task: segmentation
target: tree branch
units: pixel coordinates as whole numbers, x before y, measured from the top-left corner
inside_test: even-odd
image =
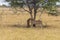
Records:
[[[24,11],[30,12],[24,8],[23,7]]]

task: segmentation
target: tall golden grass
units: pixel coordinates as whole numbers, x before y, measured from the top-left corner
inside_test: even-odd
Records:
[[[40,28],[28,28],[24,27],[26,28],[20,28],[23,26],[19,27],[21,26],[18,27],[8,26],[6,25],[12,25],[17,24],[22,25],[26,25],[26,22],[29,17],[30,19],[30,15],[26,12],[24,12],[22,13],[21,11],[19,15],[13,14],[14,15],[8,14],[6,15],[5,13],[10,13],[7,11],[4,13],[2,13],[4,14],[0,16],[0,26],[1,24],[0,29],[0,40],[60,40],[60,16],[49,16],[46,14],[42,14],[41,18],[42,22],[48,24],[46,25],[50,25],[47,27],[42,29]],[[40,15],[39,17],[40,14],[41,13],[37,14],[36,20],[40,19]]]

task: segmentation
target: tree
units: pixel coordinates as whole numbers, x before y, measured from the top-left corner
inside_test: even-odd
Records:
[[[41,8],[49,10],[50,9],[51,11],[52,6],[55,5],[56,5],[56,1],[59,1],[57,0],[5,0],[11,3],[10,4],[10,5],[15,8],[18,7],[22,8],[23,9],[29,13],[31,17],[31,18],[30,17],[27,21],[27,23],[29,27],[29,23],[31,19],[31,24],[33,24],[30,26],[36,25],[35,24],[36,14],[41,11],[38,11],[39,8]],[[29,10],[27,10],[22,6],[26,5]],[[34,13],[31,12],[34,10]],[[41,12],[43,12],[42,10]],[[32,15],[33,14],[35,15]],[[34,26],[34,27],[35,27],[36,26]]]

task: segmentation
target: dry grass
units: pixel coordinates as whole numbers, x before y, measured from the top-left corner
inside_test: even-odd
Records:
[[[38,28],[20,28],[23,26],[19,27],[7,26],[5,25],[11,25],[15,24],[26,25],[26,22],[29,17],[30,17],[29,14],[22,14],[22,13],[19,15],[4,15],[0,16],[2,17],[2,20],[0,20],[0,25],[1,23],[0,30],[0,40],[60,40],[60,16],[55,17],[53,16],[48,16],[47,14],[43,14],[41,18],[43,19],[40,19],[44,22],[42,23],[47,23],[45,24],[50,25],[46,28],[42,28],[44,29]],[[37,15],[37,19],[39,19],[39,15],[37,13],[38,17]],[[25,12],[24,11],[24,13],[25,13]],[[4,26],[3,27],[3,25],[4,25]]]
[[[12,27],[6,28],[8,27],[2,27],[4,28],[0,28],[0,40],[60,40],[60,29],[58,28],[59,29],[55,28],[57,29],[51,28],[53,29],[50,28],[46,29],[48,28],[43,29],[39,28],[16,28],[18,27],[14,28]]]

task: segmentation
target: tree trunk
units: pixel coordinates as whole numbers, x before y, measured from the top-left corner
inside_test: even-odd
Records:
[[[29,18],[27,21],[27,27],[30,28],[28,27],[33,27],[33,19]],[[30,25],[30,23],[31,23],[31,24]]]
[[[37,11],[35,6],[34,11],[34,18],[33,27],[37,26],[36,25],[35,23]]]
[[[30,17],[27,21],[27,28],[31,27],[30,26]]]
[[[33,19],[32,10],[30,10],[30,15],[32,17],[27,20],[27,27],[32,27],[33,25]],[[31,22],[31,26],[30,24]]]

